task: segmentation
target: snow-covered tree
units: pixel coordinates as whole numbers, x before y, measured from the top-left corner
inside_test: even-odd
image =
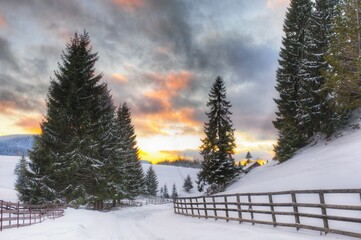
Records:
[[[276,159],[280,161],[284,161],[290,158],[296,150],[305,145],[306,138],[303,131],[299,126],[299,121],[295,118],[300,102],[299,97],[301,74],[301,67],[305,54],[305,38],[306,30],[308,26],[311,14],[312,4],[310,0],[292,0],[289,7],[284,21],[283,30],[285,34],[282,41],[282,47],[280,51],[279,67],[276,73],[276,89],[279,94],[279,98],[275,99],[278,109],[276,113],[276,119],[273,123],[278,131],[278,140],[274,150]]]
[[[169,198],[169,195],[167,185],[165,184],[163,188],[163,193],[162,197],[165,198]]]
[[[184,181],[183,186],[184,192],[185,190],[188,194],[192,188],[193,190],[193,182],[190,176],[191,175],[187,175],[187,176]]]
[[[126,193],[128,198],[133,198],[140,194],[144,191],[144,175],[143,171],[139,157],[139,151],[137,146],[135,130],[131,120],[131,114],[130,110],[125,103],[119,107],[117,111],[117,120],[116,120],[118,132],[118,143],[120,154],[123,159],[124,163],[124,182]]]
[[[28,166],[26,159],[24,155],[22,155],[18,163],[15,168],[15,172],[14,172],[16,176],[15,189],[19,192],[18,196],[20,201],[23,202],[31,202],[31,186],[29,177]]]
[[[158,183],[157,177],[155,172],[152,167],[153,166],[150,166],[146,173],[145,178],[145,193],[150,196],[155,196],[157,195]]]
[[[177,198],[178,196],[178,195],[175,183],[174,182],[172,189],[172,198]]]
[[[247,163],[250,163],[250,159],[253,158],[253,157],[249,151],[248,151],[245,157],[247,159]]]
[[[232,180],[239,174],[239,170],[234,161],[232,156],[236,147],[233,126],[230,116],[232,114],[229,109],[231,106],[230,102],[226,100],[226,91],[223,79],[221,77],[217,77],[211,88],[207,105],[211,109],[206,114],[209,121],[204,124],[204,130],[206,137],[202,139],[201,154],[203,157],[202,168],[198,174],[198,186],[199,190],[202,190],[203,186],[207,184],[217,186],[217,188],[222,188]]]
[[[37,193],[45,196],[39,196],[45,201],[51,201],[64,199],[68,202],[75,201],[90,202],[103,197],[103,189],[99,183],[104,182],[104,176],[101,172],[106,160],[99,150],[103,144],[99,138],[102,130],[102,123],[101,118],[104,113],[105,109],[102,105],[101,99],[107,87],[104,83],[100,83],[102,75],[96,75],[94,66],[98,59],[97,54],[92,52],[89,35],[85,32],[80,35],[76,33],[62,54],[62,61],[59,65],[59,70],[55,72],[55,78],[51,80],[47,100],[47,112],[41,126],[42,133],[35,139],[35,147],[29,154],[30,161],[29,168],[33,175],[32,181],[40,187],[42,191],[51,194]]]

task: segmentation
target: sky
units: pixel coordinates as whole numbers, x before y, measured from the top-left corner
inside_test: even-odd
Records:
[[[57,69],[61,54],[75,32],[82,33],[85,29],[90,35],[93,51],[98,53],[99,59],[95,66],[96,72],[104,74],[102,80],[108,84],[116,106],[126,102],[131,109],[133,122],[142,159],[156,162],[163,159],[186,158],[199,158],[199,147],[204,136],[203,126],[207,119],[206,114],[209,89],[217,76],[222,76],[226,86],[227,98],[232,104],[231,110],[237,145],[235,160],[241,160],[249,150],[254,158],[272,159],[277,132],[271,123],[275,116],[276,106],[272,98],[277,98],[275,75],[278,65],[277,61],[283,33],[282,28],[285,13],[290,0],[85,0],[0,0],[0,135],[35,133],[40,133],[39,124],[46,113],[46,99],[51,78]]]

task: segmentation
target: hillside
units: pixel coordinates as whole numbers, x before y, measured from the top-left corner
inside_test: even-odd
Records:
[[[227,189],[226,193],[247,192],[252,192],[311,189],[361,188],[361,174],[359,174],[361,167],[361,130],[357,127],[361,125],[361,121],[360,114],[356,114],[357,117],[353,120],[349,127],[337,133],[329,140],[316,140],[304,148],[299,150],[295,156],[289,160],[281,164],[273,161],[267,164],[252,170]]]
[[[28,150],[32,148],[34,140],[34,135],[26,134],[24,135],[16,135],[0,136],[0,155],[14,156],[18,156],[22,154],[26,154]]]

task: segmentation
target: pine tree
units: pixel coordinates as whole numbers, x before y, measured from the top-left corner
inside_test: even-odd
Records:
[[[18,196],[20,201],[23,202],[31,202],[31,185],[28,172],[28,168],[27,166],[28,164],[24,155],[22,155],[17,165],[16,164],[15,172],[14,172],[16,176],[15,189],[19,192]]]
[[[178,195],[175,183],[174,182],[172,189],[172,198],[177,198],[178,196]]]
[[[129,198],[133,198],[138,195],[142,193],[144,188],[144,175],[143,171],[139,157],[139,151],[137,147],[135,131],[131,121],[131,114],[130,110],[125,103],[119,107],[117,111],[117,116],[118,142],[122,157],[124,160],[124,167],[125,175],[124,182],[128,199]]]
[[[325,73],[327,78],[326,85],[332,103],[332,107],[339,117],[339,122],[345,123],[350,111],[361,106],[361,0],[350,0],[348,1],[342,1],[338,9],[340,12],[334,20],[332,27],[333,33],[326,58],[330,66]]]
[[[279,99],[274,99],[279,109],[276,113],[276,119],[273,123],[278,131],[278,140],[274,150],[276,159],[282,162],[291,157],[295,151],[305,145],[307,137],[299,123],[295,117],[300,104],[299,97],[301,73],[301,65],[305,55],[305,34],[311,14],[312,4],[310,0],[292,0],[288,9],[284,23],[283,30],[285,34],[282,41],[283,46],[280,52],[279,67],[276,74],[276,89],[279,94]]]
[[[98,188],[98,184],[105,179],[101,172],[105,163],[99,152],[102,145],[99,139],[102,125],[101,119],[104,109],[101,105],[101,99],[106,89],[106,85],[99,82],[103,75],[96,75],[94,66],[98,58],[96,53],[92,53],[89,35],[85,32],[81,35],[75,34],[61,56],[62,62],[59,66],[59,70],[55,72],[55,79],[52,79],[47,98],[47,113],[41,125],[42,134],[35,141],[35,147],[29,154],[31,162],[29,164],[30,170],[33,174],[32,181],[39,189],[37,197],[43,201],[65,200],[68,202],[73,201],[94,202],[99,198],[103,198],[103,190]]]
[[[231,106],[230,102],[226,100],[226,91],[223,79],[221,77],[217,77],[211,88],[207,105],[211,109],[206,114],[209,120],[210,121],[204,124],[204,130],[206,137],[202,139],[201,154],[203,157],[202,168],[198,174],[198,189],[201,190],[205,184],[213,185],[216,188],[223,188],[240,173],[237,165],[236,167],[232,156],[236,147],[234,133],[230,116],[232,113],[228,110]]]
[[[150,196],[156,196],[158,187],[158,182],[156,174],[151,165],[146,173],[145,180],[145,193]]]
[[[305,32],[305,37],[304,58],[302,59],[300,72],[301,76],[299,95],[300,103],[297,112],[296,118],[299,122],[299,126],[304,132],[308,139],[316,133],[320,132],[325,133],[328,135],[332,133],[335,124],[334,121],[335,117],[330,107],[328,99],[328,95],[324,90],[325,79],[323,73],[326,69],[328,64],[327,63],[325,57],[332,33],[331,30],[331,23],[336,14],[336,7],[339,1],[340,0],[317,0],[315,3],[314,10],[312,14],[308,25]]]
[[[163,196],[161,197],[165,198],[169,198],[169,195],[166,183],[163,188]]]
[[[190,175],[187,175],[187,176],[184,181],[183,186],[184,192],[185,190],[188,194],[192,188],[193,190],[193,183],[191,178]]]
[[[247,160],[247,164],[250,163],[250,159],[253,158],[249,151],[248,151],[245,157]]]

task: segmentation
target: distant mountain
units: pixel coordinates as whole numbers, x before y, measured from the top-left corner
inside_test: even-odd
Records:
[[[28,134],[24,135],[16,135],[0,136],[0,155],[17,156],[28,153],[27,152],[27,150],[32,149],[35,135]]]

